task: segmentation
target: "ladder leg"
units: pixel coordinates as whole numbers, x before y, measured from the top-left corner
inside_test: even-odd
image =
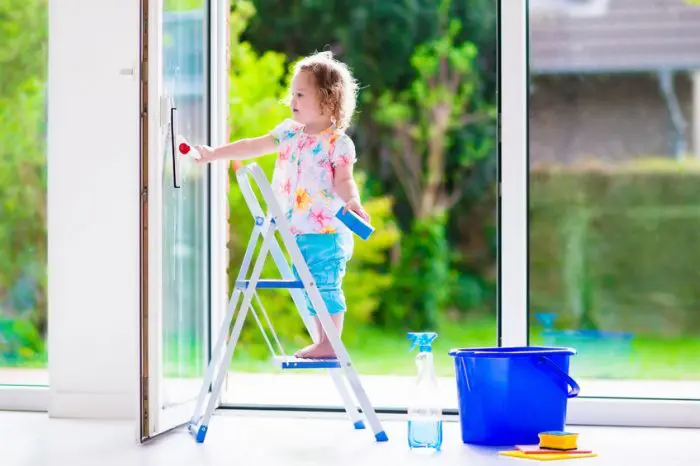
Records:
[[[310,288],[309,295],[316,310],[324,330],[331,344],[343,370],[366,418],[375,435],[376,440],[381,442],[389,440],[382,425],[377,416],[353,366],[348,353],[344,345],[340,339],[336,328],[332,321],[325,305],[314,283]]]
[[[341,340],[337,329],[332,321],[322,297],[296,242],[288,229],[281,228],[280,233],[301,278],[308,295],[315,309],[323,329],[328,338],[340,364],[371,428],[377,441],[388,441],[387,436],[352,365],[349,354]]]
[[[348,416],[356,429],[361,429],[365,428],[362,416],[359,411],[347,388],[342,372],[338,369],[329,369],[329,372],[334,382],[345,407]],[[295,289],[290,290],[292,298],[303,320],[312,341],[316,340],[315,329],[311,319],[309,319],[306,305],[306,301],[301,290]],[[282,253],[279,243],[275,241],[271,244],[270,253],[273,258],[282,277],[288,279],[293,279],[294,275],[287,261]]]
[[[227,337],[230,324],[233,318],[235,308],[236,308],[240,294],[240,290],[234,290],[230,301],[228,307],[226,315],[222,323],[215,347],[212,353],[211,359],[208,365],[204,381],[201,387],[197,400],[193,414],[188,424],[188,428],[197,425],[200,417],[200,413],[214,377],[215,371],[219,367],[222,357],[222,351]]]
[[[346,385],[340,369],[329,369],[329,372],[334,382],[346,409],[346,411],[353,425],[357,429],[364,429],[365,425],[362,416],[359,412],[351,395]]]
[[[251,305],[252,299],[256,289],[269,248],[269,242],[274,236],[274,229],[270,228],[264,236],[260,251],[255,263],[249,283],[243,295],[242,303],[237,315],[234,327],[228,343],[226,353],[220,367],[204,414],[195,435],[197,442],[202,443],[206,435],[208,429],[208,425],[214,410],[224,380],[228,373],[228,369],[248,311]]]
[[[216,368],[220,365],[225,342],[229,334],[229,330],[241,292],[238,290],[234,289],[228,304],[226,314],[222,322],[217,340],[210,359],[202,386],[199,393],[193,414],[187,426],[191,430],[197,427],[201,414],[201,410],[212,383]],[[239,279],[244,278],[248,271],[254,250],[261,232],[259,228],[256,226],[250,237],[238,275]]]
[[[348,381],[354,392],[369,424],[375,435],[376,440],[380,442],[388,441],[387,435],[364,389],[354,368],[349,364],[343,365]]]

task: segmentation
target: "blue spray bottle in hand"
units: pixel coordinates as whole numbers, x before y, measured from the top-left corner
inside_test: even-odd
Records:
[[[410,448],[432,448],[439,452],[442,442],[442,410],[439,404],[439,400],[432,348],[432,343],[437,337],[437,333],[431,332],[414,332],[407,335],[412,340],[411,351],[418,345],[419,351],[416,360],[418,375],[411,402],[408,408],[408,441]]]

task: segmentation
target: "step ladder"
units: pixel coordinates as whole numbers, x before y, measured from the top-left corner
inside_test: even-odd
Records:
[[[253,163],[239,169],[236,174],[240,188],[253,217],[255,225],[245,252],[242,263],[197,401],[194,413],[187,425],[188,430],[198,444],[203,442],[236,346],[246,317],[250,310],[272,354],[275,365],[280,369],[327,369],[334,382],[350,419],[356,429],[365,429],[365,423],[345,383],[345,377],[377,441],[381,442],[389,440],[353,366],[349,355],[341,340],[289,227],[287,219],[278,203],[263,171],[257,164]],[[337,359],[303,359],[287,356],[256,291],[266,289],[288,289],[312,339],[316,339],[313,320],[308,314],[303,291],[307,292],[335,352]],[[272,257],[281,275],[282,279],[261,279],[260,275],[268,253]],[[277,230],[301,279],[296,279],[275,235]],[[251,186],[251,177],[255,182],[269,211],[265,214]],[[277,347],[276,351],[253,304],[253,298],[261,312]],[[258,241],[262,237],[262,243],[249,278],[248,273]],[[231,330],[234,315],[235,322]]]

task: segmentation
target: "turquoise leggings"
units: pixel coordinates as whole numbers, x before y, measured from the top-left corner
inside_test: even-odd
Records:
[[[304,234],[295,236],[302,255],[308,266],[314,280],[330,314],[340,313],[346,310],[346,302],[342,287],[342,283],[346,270],[346,265],[352,256],[354,247],[354,239],[350,233],[343,233],[339,234]],[[311,316],[316,316],[317,314],[306,292],[304,292],[307,308]],[[300,279],[295,266],[293,271],[296,278]]]

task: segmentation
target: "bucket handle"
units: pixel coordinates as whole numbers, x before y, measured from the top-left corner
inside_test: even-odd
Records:
[[[560,368],[552,361],[548,357],[540,356],[537,360],[538,363],[545,365],[548,372],[556,377],[560,380],[563,380],[571,389],[567,391],[567,397],[572,398],[576,397],[580,392],[580,387],[576,381]]]

